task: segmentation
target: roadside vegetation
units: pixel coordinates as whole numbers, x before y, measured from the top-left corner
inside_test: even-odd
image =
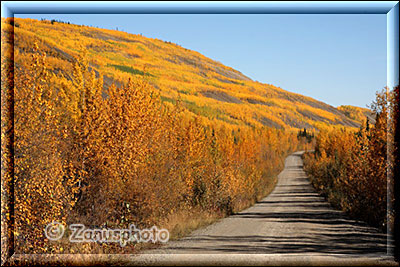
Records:
[[[124,249],[116,244],[85,243],[72,244],[65,238],[58,242],[50,242],[43,233],[47,224],[56,221],[66,225],[81,223],[89,227],[104,228],[127,228],[133,223],[139,228],[148,228],[154,225],[170,230],[172,239],[186,234],[196,228],[249,206],[271,191],[287,154],[311,144],[306,137],[297,136],[295,132],[287,132],[273,128],[233,125],[220,120],[212,121],[188,111],[179,99],[174,104],[163,102],[158,91],[142,76],[132,76],[127,83],[119,87],[114,85],[104,88],[103,77],[90,70],[87,58],[83,55],[75,58],[70,80],[50,70],[46,53],[42,52],[38,44],[32,46],[33,53],[15,69],[14,92],[14,193],[15,247],[17,253],[89,253],[136,252],[142,245],[129,244]],[[2,66],[6,73],[11,64],[10,58],[2,57]],[[8,117],[2,116],[2,126],[9,129]],[[2,85],[10,84],[10,76],[4,75]],[[2,94],[7,92],[6,88],[2,88]]]
[[[394,146],[393,132],[397,123],[398,87],[392,91],[384,90],[376,93],[376,99],[372,104],[372,110],[375,115],[375,124],[370,124],[367,118],[364,123],[357,131],[344,129],[340,130],[322,131],[317,134],[316,139],[315,152],[304,154],[305,169],[312,179],[312,183],[316,189],[326,196],[329,201],[355,218],[365,221],[374,226],[379,227],[386,231],[389,224],[389,230],[393,230],[394,217],[394,209],[387,209],[387,202],[394,203],[394,195],[391,191],[388,198],[388,189],[393,188],[393,168]]]

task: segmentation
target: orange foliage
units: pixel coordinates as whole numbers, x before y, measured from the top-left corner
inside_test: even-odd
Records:
[[[159,93],[149,83],[149,77],[132,77],[125,85],[104,87],[102,74],[95,75],[85,54],[77,56],[74,60],[69,80],[61,74],[49,71],[45,53],[38,51],[38,45],[34,43],[34,52],[15,73],[15,215],[17,248],[20,253],[60,252],[62,248],[44,238],[43,230],[48,222],[57,221],[65,224],[80,223],[102,227],[123,227],[132,223],[144,227],[165,222],[175,213],[197,208],[213,212],[228,214],[246,207],[264,195],[267,187],[274,183],[274,176],[278,173],[287,154],[303,146],[295,133],[269,128],[234,125],[217,120],[209,120],[186,112],[180,101],[171,106],[162,102]]]
[[[388,131],[387,123],[390,94],[385,91],[377,93],[376,102],[373,103],[373,109],[376,115],[376,122],[374,126],[363,125],[358,131],[335,130],[331,131],[321,131],[316,138],[315,153],[305,154],[305,163],[306,169],[311,176],[314,186],[326,195],[333,203],[354,216],[377,226],[384,228],[389,224],[393,223],[393,214],[387,210],[387,170],[390,163],[387,159]]]

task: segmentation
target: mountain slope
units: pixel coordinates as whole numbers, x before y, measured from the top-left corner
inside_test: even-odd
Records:
[[[62,73],[66,80],[70,80],[75,58],[84,55],[88,60],[88,65],[95,70],[97,75],[102,74],[104,78],[105,89],[113,83],[119,85],[125,83],[131,76],[144,76],[160,93],[161,97],[167,104],[174,103],[179,97],[188,111],[210,119],[236,125],[245,125],[256,127],[266,126],[289,130],[295,130],[301,128],[320,129],[328,127],[359,127],[360,121],[355,118],[345,116],[341,110],[312,98],[289,92],[269,84],[264,84],[253,81],[240,72],[208,58],[195,51],[189,50],[173,43],[118,31],[102,29],[45,20],[41,21],[30,19],[15,19],[15,67],[19,67],[21,62],[33,52],[33,43],[38,42],[41,51],[46,52],[49,67],[56,73]],[[2,20],[2,30],[11,31],[12,25]]]
[[[359,123],[363,123],[368,119],[370,123],[375,124],[375,116],[371,110],[366,108],[357,107],[357,106],[346,105],[342,105],[337,108],[337,109],[341,111],[344,115],[353,120],[355,120],[359,122]]]

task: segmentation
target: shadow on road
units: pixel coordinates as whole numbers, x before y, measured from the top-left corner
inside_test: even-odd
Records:
[[[195,252],[196,250],[208,253],[220,253],[225,252],[248,253],[286,254],[301,253],[318,253],[341,254],[374,254],[379,253],[386,254],[386,243],[384,238],[379,234],[363,233],[342,233],[340,228],[335,232],[320,234],[313,234],[312,237],[306,235],[302,236],[290,237],[264,236],[200,236],[192,238],[192,242],[199,242],[199,246],[181,247],[177,247],[171,248],[181,251],[187,249]],[[200,244],[205,241],[214,245],[205,247]]]

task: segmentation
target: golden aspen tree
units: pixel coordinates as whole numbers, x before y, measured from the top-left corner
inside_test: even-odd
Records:
[[[47,224],[56,221],[65,224],[69,212],[74,206],[75,181],[66,180],[65,163],[60,148],[63,141],[57,113],[54,105],[56,96],[56,91],[51,82],[51,76],[46,67],[45,54],[39,54],[38,48],[35,44],[35,53],[30,62],[26,62],[25,68],[16,68],[15,92],[15,216],[17,247],[25,252],[40,250],[45,253],[50,247],[43,233]]]
[[[390,96],[389,92],[383,91],[377,93],[372,109],[376,115],[376,124],[368,127],[365,122],[358,131],[335,130],[329,131],[321,131],[316,138],[316,146],[314,155],[310,154],[305,156],[305,168],[312,178],[313,184],[335,204],[353,216],[386,230],[387,220],[387,172],[389,165],[387,156],[388,128],[387,122]]]

